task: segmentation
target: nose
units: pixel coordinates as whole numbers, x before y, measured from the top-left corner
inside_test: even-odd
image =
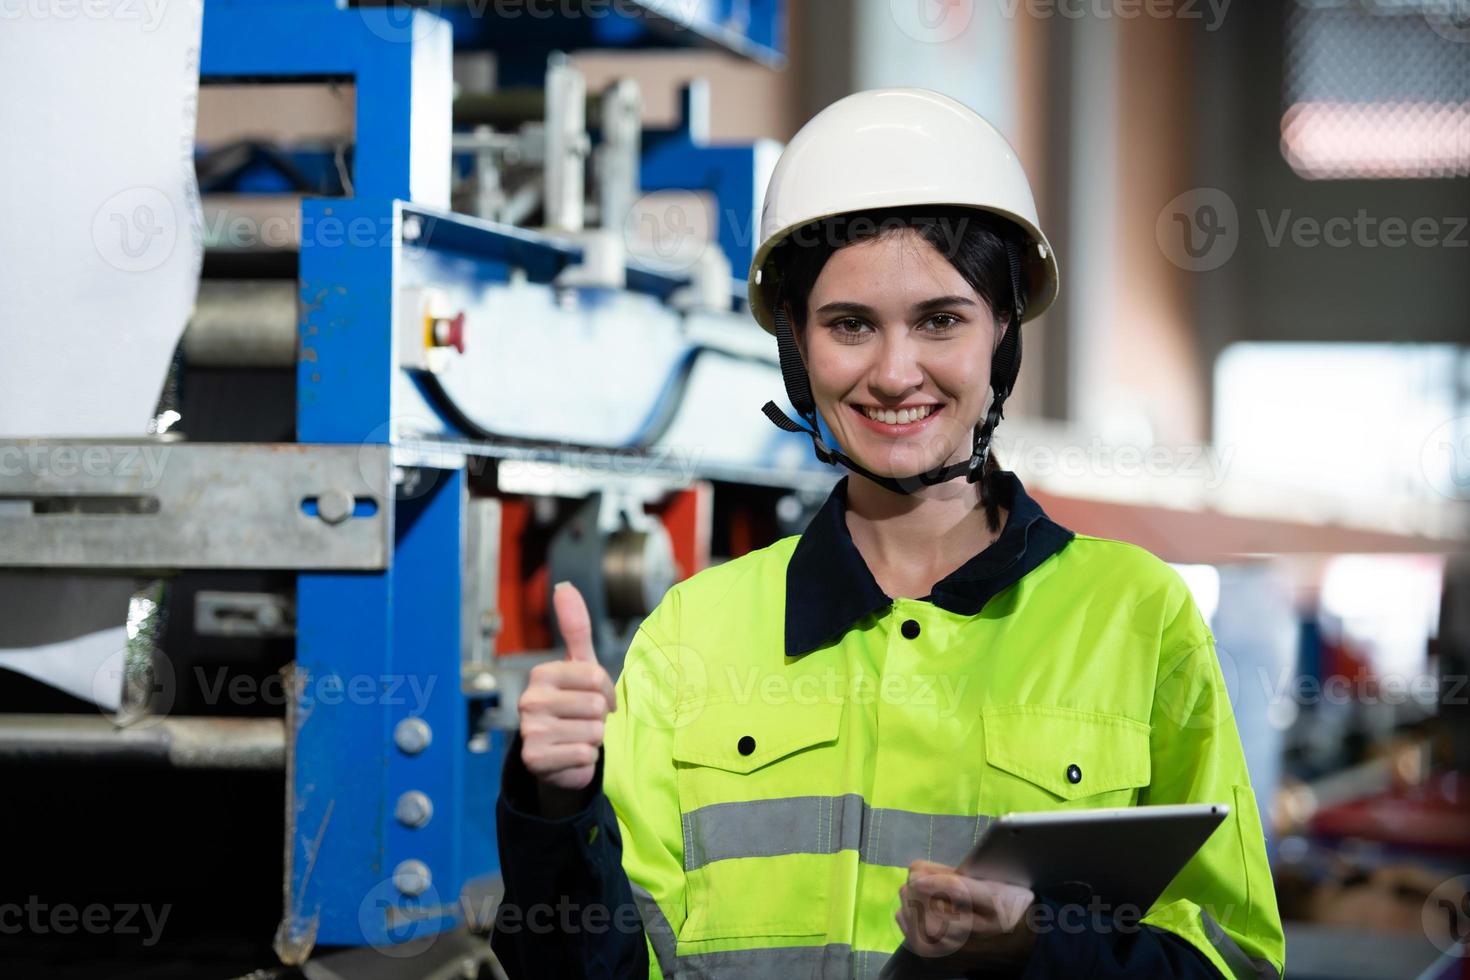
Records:
[[[897,398],[922,385],[924,376],[919,361],[919,352],[908,331],[883,331],[883,338],[877,350],[877,359],[870,376],[871,387],[877,393],[890,398]]]

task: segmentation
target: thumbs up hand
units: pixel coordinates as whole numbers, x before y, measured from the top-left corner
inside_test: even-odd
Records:
[[[560,816],[577,811],[581,792],[591,783],[603,738],[606,715],[617,708],[614,684],[605,669],[598,663],[593,646],[590,618],[584,599],[574,586],[564,581],[553,589],[553,606],[557,624],[568,648],[565,660],[542,662],[531,669],[528,684],[518,701],[522,742],[521,759],[536,778],[543,815]]]

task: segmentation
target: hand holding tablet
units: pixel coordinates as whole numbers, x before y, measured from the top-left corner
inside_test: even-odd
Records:
[[[993,821],[957,870],[960,874],[1000,886],[992,889],[999,907],[1008,893],[1005,889],[1075,893],[1094,908],[1141,918],[1229,813],[1224,804],[1189,804],[1108,809],[1051,811],[1005,815]],[[887,962],[881,977],[935,976],[923,956],[905,944]]]

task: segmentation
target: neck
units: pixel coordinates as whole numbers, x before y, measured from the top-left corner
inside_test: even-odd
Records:
[[[977,486],[959,478],[907,495],[895,493],[854,474],[848,478],[846,519],[851,537],[881,587],[891,596],[924,596],[934,584],[998,538],[988,529]],[[1002,507],[1001,526],[1003,530],[1009,512]]]

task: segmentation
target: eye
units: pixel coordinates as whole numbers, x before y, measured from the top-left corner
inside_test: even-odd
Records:
[[[829,328],[833,336],[839,341],[852,342],[860,338],[864,333],[868,332],[868,325],[861,320],[851,317],[845,317],[830,323]]]
[[[925,322],[930,325],[933,333],[943,333],[949,331],[962,322],[961,318],[949,313],[940,313],[932,316]]]

